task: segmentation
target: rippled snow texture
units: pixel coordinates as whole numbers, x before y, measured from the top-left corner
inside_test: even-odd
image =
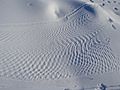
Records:
[[[40,3],[39,0],[29,0],[30,4],[26,4],[27,0],[24,1],[26,5],[30,6],[30,8],[26,8],[23,14],[21,13],[24,7],[19,11],[18,16],[20,17],[14,17],[13,18],[14,14],[10,14],[11,17],[7,14],[4,13],[6,17],[0,18],[1,22],[0,27],[0,77],[7,77],[16,79],[27,80],[55,79],[68,78],[75,76],[85,75],[102,74],[106,72],[117,71],[120,69],[119,59],[113,51],[115,47],[111,46],[111,45],[114,40],[114,36],[110,33],[114,32],[118,32],[120,28],[119,25],[113,23],[111,19],[107,20],[109,17],[103,12],[103,8],[94,4],[90,4],[80,1],[66,0],[66,2],[62,1],[58,3],[53,3],[47,7],[43,6],[39,7]],[[112,10],[119,15],[119,7],[115,6]],[[106,5],[106,1],[102,1],[102,3]],[[119,3],[118,1],[110,3]],[[41,11],[40,10],[44,13],[37,13]],[[23,17],[28,14],[28,17]],[[16,9],[14,7],[13,13]],[[32,13],[31,10],[35,10]],[[31,11],[32,15],[29,15]],[[51,21],[50,16],[52,19]]]

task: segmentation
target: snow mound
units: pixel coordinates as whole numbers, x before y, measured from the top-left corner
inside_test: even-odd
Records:
[[[78,0],[8,0],[10,1],[1,0],[0,7],[0,12],[2,12],[0,16],[0,76],[2,77],[9,78],[15,80],[30,81],[43,80],[65,80],[73,78],[72,83],[77,83],[81,81],[81,79],[75,79],[81,76],[90,77],[93,75],[103,75],[110,72],[119,72],[120,68],[120,58],[119,60],[120,52],[120,44],[119,40],[120,36],[120,25],[118,22],[118,16],[111,14],[109,16],[109,11],[108,11],[102,7],[96,3],[91,3],[85,2]],[[118,11],[113,10],[115,14],[119,15]],[[119,6],[114,5],[118,8],[119,11]],[[105,1],[100,1],[103,2]]]

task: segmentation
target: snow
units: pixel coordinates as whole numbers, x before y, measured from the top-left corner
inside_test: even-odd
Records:
[[[102,0],[7,0],[1,0],[0,3],[0,57],[0,90],[93,90],[98,89],[102,90],[109,89],[107,90],[116,89],[120,89],[120,44],[119,40],[120,36],[120,20],[119,5],[120,1],[118,0],[114,1],[110,0],[106,1]]]

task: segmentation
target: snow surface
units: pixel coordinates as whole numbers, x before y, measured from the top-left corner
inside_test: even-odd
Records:
[[[0,3],[0,65],[0,90],[94,90],[98,89],[99,90],[99,86],[103,84],[106,85],[107,90],[120,90],[120,44],[119,40],[120,36],[120,0],[1,0]]]

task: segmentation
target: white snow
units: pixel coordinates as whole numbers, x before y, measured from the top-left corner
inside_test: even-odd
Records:
[[[115,89],[120,89],[120,44],[119,40],[120,36],[120,12],[119,14],[120,6],[120,0],[84,0],[1,0],[0,3],[0,65],[0,90],[90,90],[101,89],[98,87],[102,84],[104,84],[108,90]]]

